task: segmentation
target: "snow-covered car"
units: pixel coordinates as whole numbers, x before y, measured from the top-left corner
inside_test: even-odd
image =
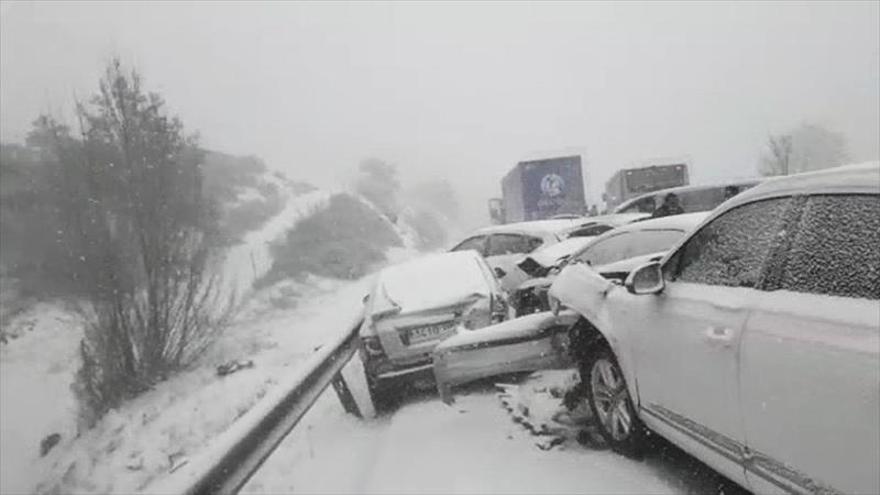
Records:
[[[636,197],[622,203],[613,210],[614,214],[641,213],[651,214],[663,204],[664,200],[668,194],[675,194],[678,198],[680,204],[685,213],[711,211],[728,199],[740,193],[761,183],[764,179],[755,178],[731,181],[708,185],[692,185],[669,188],[651,192]]]
[[[774,179],[741,194],[721,206],[659,261],[634,270],[621,287],[606,280],[585,264],[571,264],[556,278],[549,295],[582,316],[570,335],[571,354],[579,366],[587,398],[603,435],[618,452],[631,453],[641,450],[648,429],[664,437],[734,481],[756,493],[880,493],[880,270],[880,162]]]
[[[588,237],[597,235],[618,225],[649,216],[638,213],[601,217],[531,221],[492,226],[477,230],[449,250],[452,251],[474,250],[485,257],[506,290],[512,291],[529,277],[516,267],[524,256],[540,248],[550,246],[572,237]]]
[[[506,295],[485,260],[473,250],[429,255],[385,268],[378,273],[371,291],[365,299],[365,319],[360,330],[361,344],[360,357],[364,365],[370,390],[377,402],[387,392],[404,381],[423,386],[433,386],[432,351],[439,342],[459,332],[479,329],[506,319],[509,313]]]
[[[687,233],[697,226],[709,213],[701,212],[645,220],[627,224],[608,231],[594,238],[573,238],[546,249],[539,250],[528,256],[517,267],[533,278],[522,283],[511,295],[511,301],[518,315],[550,310],[547,292],[557,274],[569,263],[585,263],[605,277],[622,283],[633,269],[651,260],[658,260]],[[570,242],[582,241],[580,247],[572,252],[557,256],[556,252],[544,253]]]

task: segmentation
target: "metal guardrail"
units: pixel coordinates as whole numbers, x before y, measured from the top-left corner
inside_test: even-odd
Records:
[[[358,409],[341,375],[341,371],[357,351],[359,343],[358,333],[363,317],[359,317],[356,323],[333,343],[321,347],[298,369],[302,371],[286,383],[277,387],[234,423],[201,453],[165,478],[144,488],[145,493],[200,495],[205,494],[233,494],[239,491],[292,430],[328,386],[332,383],[346,410],[360,416]]]

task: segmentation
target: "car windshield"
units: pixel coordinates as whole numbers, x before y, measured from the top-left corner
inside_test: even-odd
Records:
[[[313,493],[600,494],[879,493],[880,282],[877,186],[880,181],[880,2],[696,0],[692,2],[344,1],[251,0],[245,1],[0,0],[0,494],[262,494]]]

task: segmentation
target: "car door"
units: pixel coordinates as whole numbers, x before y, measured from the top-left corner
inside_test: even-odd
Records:
[[[726,211],[693,234],[664,264],[665,289],[657,295],[639,296],[620,290],[610,292],[608,301],[611,320],[629,332],[624,338],[629,342],[636,374],[640,414],[645,423],[727,476],[746,483],[741,463],[744,435],[738,403],[738,345],[750,306],[759,295],[758,289],[765,263],[773,247],[779,243],[790,199],[772,199],[748,204]]]
[[[527,274],[518,268],[517,264],[522,261],[525,255],[541,245],[543,241],[539,238],[516,233],[496,233],[488,237],[486,260],[494,269],[499,269],[503,271],[503,275],[496,270],[503,288],[508,292],[512,292],[523,282],[529,278]]]
[[[768,292],[755,301],[755,307],[746,325],[741,351],[741,396],[748,453],[746,466],[749,482],[757,493],[792,492],[854,493],[880,493],[880,357],[880,195],[819,195],[806,198],[799,224],[789,243],[774,260],[767,285]]]

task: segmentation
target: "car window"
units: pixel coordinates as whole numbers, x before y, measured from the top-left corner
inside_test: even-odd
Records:
[[[688,191],[684,191],[678,194],[680,203],[683,209],[687,213],[713,210],[724,201],[724,187],[713,187]]]
[[[880,299],[880,195],[821,195],[808,198],[797,229],[788,249],[781,254],[779,275],[772,288],[819,294],[872,299]]]
[[[480,253],[483,254],[484,241],[486,236],[474,236],[463,241],[459,244],[451,249],[451,251],[456,251],[475,250]]]
[[[489,237],[488,256],[494,256],[510,254],[520,254],[529,253],[542,243],[541,239],[517,234],[495,234]]]
[[[579,260],[593,266],[603,265],[615,261],[616,254],[626,243],[627,233],[620,233],[598,241],[575,257]]]
[[[657,206],[655,196],[648,196],[635,202],[626,208],[618,211],[615,213],[653,213]]]
[[[757,287],[763,271],[765,262],[784,234],[783,227],[791,198],[781,198],[750,203],[728,211],[702,228],[670,259],[665,268],[670,279],[694,283],[740,287]]]
[[[597,236],[603,233],[613,229],[614,227],[609,225],[603,224],[594,224],[581,227],[569,233],[568,236],[569,238],[574,237],[590,237]]]
[[[655,230],[635,231],[629,240],[628,246],[626,247],[625,256],[619,259],[625,259],[657,252],[669,250],[673,245],[681,239],[685,232],[681,230],[668,229],[662,230]]]
[[[625,232],[602,240],[589,247],[576,258],[593,266],[599,266],[634,257],[669,249],[674,244],[684,235],[684,231],[669,229],[651,230]]]

